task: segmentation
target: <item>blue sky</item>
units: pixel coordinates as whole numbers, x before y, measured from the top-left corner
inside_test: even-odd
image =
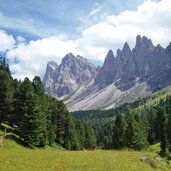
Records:
[[[43,77],[46,67],[47,62],[53,60],[60,64],[61,59],[68,53],[72,53],[75,55],[81,55],[96,64],[102,64],[109,49],[113,50],[115,55],[118,48],[122,49],[124,43],[127,41],[132,49],[135,45],[135,39],[138,34],[144,36],[150,37],[156,46],[159,42],[162,46],[166,47],[171,40],[171,24],[170,20],[171,16],[171,0],[97,0],[44,0],[0,0],[0,54],[6,54],[14,78],[22,79],[26,76],[32,78],[36,75]]]
[[[143,2],[143,0],[136,0],[134,1],[130,0],[124,1],[126,0],[101,0],[97,1],[91,0],[48,0],[44,1],[40,0],[0,0],[0,21],[5,18],[6,22],[0,22],[0,28],[5,30],[15,35],[19,34],[29,39],[44,37],[50,36],[62,33],[66,33],[72,37],[78,37],[81,31],[85,28],[102,20],[99,15],[106,14],[104,15],[118,14],[122,11],[127,10],[131,10],[136,9],[137,6]],[[87,16],[92,12],[92,16],[88,17]],[[95,15],[96,11],[98,14],[93,16],[93,10]]]

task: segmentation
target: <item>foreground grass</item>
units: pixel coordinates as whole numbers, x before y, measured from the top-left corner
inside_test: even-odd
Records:
[[[36,149],[32,150],[24,147],[16,135],[12,133],[8,133],[8,138],[4,141],[2,146],[0,146],[0,171],[146,171],[163,170],[167,171],[171,170],[168,165],[165,161],[158,157],[155,158],[156,154],[149,152],[142,152],[123,150],[124,151],[107,150],[79,151],[70,151],[60,150],[56,148]],[[154,164],[155,165],[151,166],[147,163],[140,161],[141,156],[147,156],[154,159]],[[0,129],[0,135],[2,132]]]
[[[108,151],[97,150],[93,151],[66,151],[58,150],[54,148],[41,149],[31,150],[23,147],[19,145],[14,142],[9,142],[12,140],[5,140],[3,147],[0,147],[0,171],[61,171],[59,170],[68,171],[115,171],[151,171],[156,169],[152,167],[148,164],[139,160],[143,156],[151,156],[155,154],[146,152],[124,151],[116,151],[112,150]],[[165,163],[158,161],[157,165],[159,166],[157,170],[171,170]]]

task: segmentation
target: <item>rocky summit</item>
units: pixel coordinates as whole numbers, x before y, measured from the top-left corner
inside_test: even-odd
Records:
[[[107,54],[104,63],[102,67],[97,67],[87,60],[87,59],[80,56],[75,56],[70,53],[65,56],[59,66],[54,62],[52,61],[47,64],[47,67],[43,82],[45,90],[48,94],[53,96],[65,102],[70,111],[97,109],[107,109],[117,107],[124,103],[132,101],[151,92],[165,87],[171,84],[171,42],[165,49],[160,45],[154,46],[151,40],[144,36],[142,37],[138,35],[136,39],[136,43],[134,49],[131,49],[126,41],[122,49],[117,49],[116,57],[111,49]]]

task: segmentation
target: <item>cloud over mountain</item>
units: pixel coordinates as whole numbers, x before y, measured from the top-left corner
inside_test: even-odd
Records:
[[[67,53],[71,52],[74,54],[78,54],[84,56],[89,59],[94,60],[98,60],[103,61],[106,54],[109,49],[113,49],[115,54],[118,47],[121,48],[123,43],[127,41],[132,49],[135,37],[139,34],[152,38],[155,44],[159,43],[163,46],[166,46],[171,40],[170,31],[171,33],[171,25],[170,21],[171,15],[171,0],[162,0],[158,2],[150,0],[147,0],[142,4],[138,6],[136,10],[128,10],[124,11],[117,15],[107,15],[101,20],[97,23],[86,28],[82,30],[81,34],[74,39],[68,36],[63,34],[40,39],[38,40],[33,40],[29,42],[20,42],[16,47],[11,49],[14,43],[11,36],[8,36],[12,43],[8,45],[10,45],[10,50],[7,54],[8,59],[10,59],[11,63],[11,68],[14,73],[14,77],[21,78],[25,76],[31,77],[36,74],[42,77],[46,66],[46,63],[50,60],[54,60],[60,63],[61,58]],[[4,48],[7,44],[4,42]],[[0,48],[3,48],[2,44]],[[97,15],[99,15],[98,11]],[[96,15],[96,13],[92,14]]]

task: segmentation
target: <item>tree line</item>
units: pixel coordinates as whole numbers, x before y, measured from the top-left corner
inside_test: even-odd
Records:
[[[160,155],[163,156],[168,156],[171,151],[171,96],[167,96],[165,99],[161,99],[158,104],[154,105],[149,105],[147,99],[151,97],[144,98],[129,104],[122,105],[121,107],[117,108],[113,115],[106,115],[110,117],[104,117],[108,111],[102,111],[101,115],[98,116],[97,114],[99,111],[94,112],[91,111],[87,117],[82,115],[84,112],[84,115],[90,111],[83,111],[85,112],[79,111],[72,114],[79,119],[91,124],[94,130],[96,136],[97,146],[98,146],[104,149],[116,149],[131,148],[137,150],[145,150],[151,145],[158,143],[160,143],[161,148]],[[94,118],[92,113],[95,112]],[[141,108],[136,108],[140,106],[141,103]]]
[[[28,146],[33,147],[45,147],[46,145],[53,146],[55,143],[67,149],[71,150],[88,149],[92,148],[96,145],[96,141],[95,137],[94,132],[91,126],[81,121],[74,119],[67,109],[64,103],[46,95],[43,88],[41,80],[38,76],[34,77],[33,81],[30,81],[29,78],[26,78],[22,81],[18,81],[17,79],[13,79],[10,72],[9,67],[5,59],[1,57],[0,60],[0,123],[6,123],[15,128],[16,132],[20,137]]]
[[[88,111],[72,113],[73,117],[67,109],[64,103],[46,95],[39,77],[35,76],[31,82],[27,77],[22,81],[20,81],[13,79],[10,73],[9,67],[4,58],[0,58],[0,123],[6,123],[14,127],[17,133],[29,147],[43,147],[47,145],[52,146],[58,144],[63,147],[70,150],[89,149],[96,147],[99,147],[105,149],[116,149],[131,148],[137,150],[147,149],[149,145],[150,145],[160,142],[161,146],[160,156],[167,156],[171,150],[171,96],[167,96],[166,99],[162,100],[156,105],[148,105],[148,97],[141,99],[129,104],[125,104],[118,108],[107,111]],[[139,106],[144,106],[138,109]]]

